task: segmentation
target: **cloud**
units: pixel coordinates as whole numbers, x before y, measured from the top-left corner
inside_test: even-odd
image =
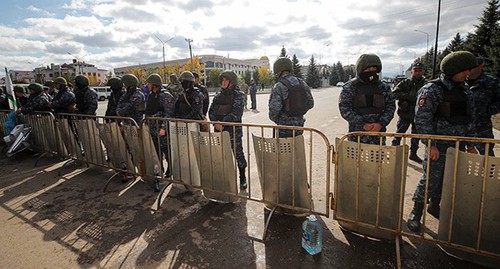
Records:
[[[62,7],[65,9],[77,10],[80,9],[86,9],[87,7],[87,1],[83,0],[71,0],[71,2],[69,5],[66,3],[64,3]]]
[[[254,42],[260,35],[264,35],[268,32],[265,28],[261,27],[246,27],[238,28],[227,26],[220,29],[221,36],[217,38],[211,38],[207,40],[208,45],[222,51],[239,51],[252,50],[258,47]]]
[[[42,9],[36,7],[32,5],[31,5],[27,7],[27,10],[33,12],[37,13],[43,16],[52,17],[56,16],[55,15],[55,14]]]

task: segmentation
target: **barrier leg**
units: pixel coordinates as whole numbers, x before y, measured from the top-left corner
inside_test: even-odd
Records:
[[[76,165],[74,166],[81,166],[81,162],[77,160],[69,159],[71,160],[66,161],[60,169],[59,168],[58,176],[61,176],[62,173],[61,173],[64,168],[65,167],[69,164],[73,163],[74,164]],[[85,163],[88,168],[89,166],[89,164],[87,163]]]
[[[43,153],[39,156],[35,162],[34,167],[37,167],[38,161],[43,157],[49,153],[45,152]]]
[[[396,235],[396,256],[397,268],[400,269],[402,268],[401,261],[401,253],[400,249],[401,237],[399,234],[397,237]]]
[[[172,182],[167,182],[167,184],[163,187],[158,195],[157,200],[157,205],[156,209],[159,209],[161,206],[163,195],[166,192],[167,188],[171,186],[172,184]],[[168,197],[168,192],[167,195]]]
[[[122,173],[120,170],[119,172],[115,172],[110,178],[109,177],[104,187],[103,192],[106,192],[107,188],[111,181],[112,180],[117,176],[121,174]]]
[[[274,213],[278,207],[276,206],[274,206],[269,214],[268,218],[267,218],[265,226],[263,235],[262,240],[265,241],[266,239],[268,229],[270,221]]]

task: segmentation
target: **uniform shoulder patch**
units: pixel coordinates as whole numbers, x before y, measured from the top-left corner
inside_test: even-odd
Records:
[[[418,101],[419,108],[420,107],[421,107],[425,106],[426,102],[427,96],[421,96]]]

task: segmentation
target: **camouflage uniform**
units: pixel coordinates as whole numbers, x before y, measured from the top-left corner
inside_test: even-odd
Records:
[[[75,96],[73,92],[69,91],[69,89],[66,85],[63,89],[58,91],[57,95],[53,98],[51,102],[50,102],[55,113],[70,113],[74,112],[71,107],[75,104],[76,100]]]
[[[500,81],[493,77],[483,73],[475,80],[468,79],[468,83],[472,92],[474,101],[476,130],[478,137],[487,138],[494,138],[493,131],[492,132],[493,127],[491,119],[492,116],[500,112]],[[481,154],[485,153],[485,143],[481,143],[476,146]],[[494,157],[494,153],[493,149],[495,144],[491,143],[490,142],[489,155]]]
[[[427,80],[423,77],[419,78],[415,77],[411,77],[413,78],[402,80],[393,90],[394,99],[398,100],[398,107],[397,114],[399,115],[399,119],[397,123],[397,133],[406,133],[411,124],[411,132],[412,134],[417,133],[416,130],[414,121],[416,100],[418,90],[426,84]],[[411,146],[410,148],[412,152],[416,152],[418,150],[418,146],[419,138],[411,138]],[[395,137],[392,142],[392,145],[395,146],[400,145],[401,137]]]
[[[271,93],[269,101],[269,118],[278,125],[291,126],[304,126],[305,119],[304,114],[300,113],[300,115],[288,115],[290,114],[286,107],[287,107],[286,102],[294,103],[294,101],[289,100],[290,89],[285,84],[285,83],[293,87],[298,85],[304,93],[300,99],[296,102],[304,102],[307,110],[313,108],[314,104],[314,100],[309,87],[302,79],[296,77],[289,73],[282,76],[274,86]],[[293,137],[294,135],[300,135],[304,132],[301,130],[293,130],[279,129],[279,138]],[[288,106],[292,109],[292,107]]]
[[[233,85],[226,89],[222,89],[214,98],[211,106],[209,110],[209,117],[211,121],[222,122],[234,122],[241,123],[244,108],[246,102],[244,94],[239,89],[237,86]],[[229,132],[231,139],[231,147],[235,151],[238,168],[241,170],[246,168],[247,164],[243,150],[242,139],[243,134],[241,126],[223,126],[223,130]]]
[[[475,135],[475,127],[473,119],[473,101],[472,93],[467,85],[464,83],[459,84],[452,81],[442,74],[438,80],[428,83],[419,91],[417,99],[418,103],[415,110],[415,122],[418,133],[422,134],[455,136],[466,137],[471,137]],[[428,188],[429,194],[428,196],[434,205],[439,205],[441,194],[445,162],[446,160],[446,150],[450,147],[455,147],[455,141],[447,141],[433,140],[432,145],[437,147],[439,151],[439,160],[430,160],[430,168]],[[424,199],[427,163],[428,159],[427,154],[427,142],[425,138],[421,141],[426,145],[423,163],[423,174],[418,184],[413,197],[413,201],[420,204],[424,204]],[[446,102],[446,96],[455,96],[449,98],[456,98],[460,96],[461,100],[455,102],[456,106],[451,114],[447,116],[443,115],[440,110]],[[465,145],[461,144],[461,150]],[[459,111],[458,107],[463,108]]]
[[[169,83],[166,87],[167,91],[171,93],[171,95],[175,97],[175,98],[179,98],[179,95],[182,93],[183,89],[180,83],[180,82],[176,81],[178,82],[173,82]]]
[[[249,90],[249,86],[246,84],[244,80],[243,79],[239,86],[241,92],[242,91],[244,93],[245,101],[245,109],[247,109],[248,97]]]
[[[199,120],[203,119],[202,115],[203,111],[203,101],[204,97],[202,93],[198,89],[193,87],[193,88],[185,90],[178,95],[175,107],[175,118],[184,119],[190,119]]]
[[[155,91],[151,90],[147,98],[146,104],[145,117],[147,118],[151,117],[162,118],[174,118],[175,103],[175,99],[169,92],[165,91],[153,92]],[[166,158],[169,169],[171,164],[170,160],[168,140],[167,141],[168,135],[160,136],[158,130],[163,129],[168,131],[168,121],[148,121],[148,124],[154,145],[156,150],[161,153],[159,156],[161,160],[163,155]],[[167,170],[167,177],[171,173]]]
[[[87,86],[78,89],[75,94],[76,102],[77,113],[79,114],[88,115],[96,115],[96,111],[98,106],[98,103],[97,94],[95,90],[90,88]]]
[[[112,91],[110,97],[108,101],[107,108],[105,114],[105,116],[117,116],[116,109],[117,111],[117,106],[120,99],[126,92],[127,91],[123,88],[120,88],[116,89],[112,89]]]
[[[206,86],[199,84],[194,84],[195,88],[198,88],[201,93],[202,93],[204,97],[203,102],[203,107],[202,111],[204,116],[206,116],[209,108],[209,94]]]
[[[49,99],[45,93],[41,92],[42,93],[37,93],[29,96],[29,100],[28,100],[27,104],[21,107],[20,110],[22,114],[30,114],[36,111],[50,111],[50,108],[48,107],[49,101]]]
[[[395,102],[394,97],[388,85],[385,84],[378,80],[373,82],[365,83],[358,77],[348,82],[344,85],[339,97],[339,108],[341,115],[349,124],[349,132],[364,132],[363,125],[367,123],[380,123],[382,127],[379,132],[385,132],[387,126],[393,118],[395,110]],[[364,107],[355,103],[356,97],[363,96],[374,96],[373,92],[376,92],[383,97],[383,107],[377,107],[378,113],[373,113],[365,110],[368,110],[376,107],[374,103],[370,108],[368,105]],[[362,143],[373,144],[380,144],[380,138],[375,136],[361,136],[360,140]],[[348,138],[351,141],[357,141],[357,137],[352,136]],[[383,144],[385,144],[385,139],[383,139]]]
[[[129,117],[135,120],[138,125],[142,123],[145,107],[145,98],[143,93],[137,88],[129,88],[126,93],[122,95],[117,105],[116,112],[118,116]],[[124,123],[128,124],[126,121]]]

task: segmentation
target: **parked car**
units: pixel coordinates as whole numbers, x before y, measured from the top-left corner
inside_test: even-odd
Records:
[[[93,87],[93,88],[97,93],[98,99],[99,101],[103,101],[110,98],[111,92],[111,88],[108,86],[100,86],[98,87]]]

